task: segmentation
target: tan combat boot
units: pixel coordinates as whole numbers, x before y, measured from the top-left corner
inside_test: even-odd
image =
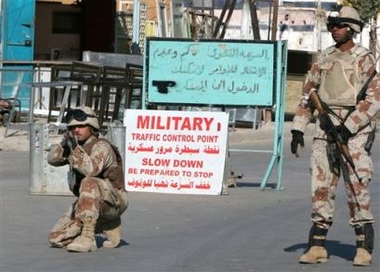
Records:
[[[120,231],[121,227],[119,224],[119,226],[115,228],[110,230],[106,230],[103,232],[107,237],[108,240],[107,240],[103,242],[103,247],[106,248],[113,248],[117,247],[120,243],[121,238]]]
[[[121,239],[121,218],[119,217],[112,220],[108,220],[100,219],[99,218],[98,223],[96,226],[95,232],[98,233],[104,234],[107,239],[107,240],[103,242],[103,247],[106,248],[113,248],[117,247],[120,243]]]
[[[310,230],[309,235],[309,242],[308,246],[309,248],[307,252],[302,255],[299,259],[299,263],[312,264],[319,263],[323,263],[327,262],[328,256],[327,250],[326,249],[324,245],[325,243],[326,237],[328,230],[320,227],[316,224],[313,224],[313,225]]]
[[[374,243],[374,230],[371,223],[368,223],[361,226],[356,226],[355,228],[355,232],[357,236],[356,244],[357,250],[355,258],[354,256],[353,265],[356,266],[368,266],[371,264],[372,256],[371,254],[373,249]]]
[[[74,239],[74,241],[68,245],[67,244],[67,249],[68,251],[77,252],[87,252],[96,251],[97,247],[95,239],[95,223],[92,217],[88,217],[83,221],[83,225],[82,230],[80,236]]]
[[[356,266],[369,266],[371,263],[372,256],[371,255],[366,249],[362,248],[357,248],[357,252],[355,257],[353,261],[353,265]]]
[[[307,252],[300,257],[299,262],[302,263],[312,264],[319,263],[323,263],[327,262],[328,255],[326,250],[325,247],[321,246],[312,246]]]

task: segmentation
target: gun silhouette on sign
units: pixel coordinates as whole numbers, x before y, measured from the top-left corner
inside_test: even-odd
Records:
[[[153,80],[152,83],[153,86],[157,87],[159,93],[166,94],[168,93],[168,87],[172,87],[176,85],[176,82],[172,81],[167,81]]]

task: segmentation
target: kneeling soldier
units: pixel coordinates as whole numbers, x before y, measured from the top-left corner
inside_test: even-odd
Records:
[[[95,239],[95,233],[104,233],[108,239],[103,243],[103,247],[110,248],[116,247],[120,244],[121,216],[128,206],[128,196],[124,184],[122,160],[117,148],[104,139],[99,138],[99,123],[94,111],[88,107],[81,107],[68,112],[66,116],[68,131],[59,145],[53,145],[48,155],[48,163],[54,166],[70,165],[69,179],[70,190],[78,197],[71,207],[59,220],[49,234],[49,241],[53,247],[67,247],[67,251],[80,252],[96,251],[97,247]]]

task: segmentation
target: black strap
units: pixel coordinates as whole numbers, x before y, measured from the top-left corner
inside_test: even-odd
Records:
[[[377,72],[375,69],[373,72],[361,89],[356,98],[356,103],[359,103],[359,101],[364,100],[366,95],[366,91],[368,87],[368,86],[373,79],[374,77],[377,73]]]
[[[369,84],[370,84],[374,77],[377,73],[377,72],[375,69],[367,80],[365,84],[363,85],[356,98],[356,104],[357,104],[361,101],[365,99],[366,95],[366,92]],[[348,111],[344,119],[343,118],[343,123],[346,119],[347,121],[348,116],[355,110],[355,107],[354,107]],[[362,130],[364,128],[363,126]]]

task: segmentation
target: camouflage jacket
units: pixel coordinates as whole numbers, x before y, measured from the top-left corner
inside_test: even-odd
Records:
[[[366,91],[366,95],[365,99],[357,103],[353,111],[347,117],[348,109],[343,107],[339,108],[334,108],[335,113],[344,120],[344,125],[354,134],[359,131],[368,132],[371,130],[369,124],[380,110],[380,75],[377,73],[370,83]],[[321,65],[326,63],[326,51],[332,52],[337,51],[341,51],[337,48],[333,49],[330,47],[321,54],[308,72],[304,83],[300,102],[295,112],[295,116],[293,120],[292,129],[305,132],[306,126],[311,120],[313,113],[309,101],[309,95],[312,90],[318,90],[320,84],[322,79],[322,72]],[[363,85],[364,85],[374,72],[376,68],[376,62],[374,56],[370,53],[361,55],[356,63],[358,67],[354,67],[358,72],[357,76]],[[319,128],[319,123],[317,119],[316,133],[316,137],[324,137],[325,133]],[[350,54],[354,54],[354,50],[360,46],[354,46],[349,52]]]
[[[56,145],[53,145],[48,155],[48,163],[54,166],[60,166],[70,164],[71,169],[78,173],[83,177],[95,177],[109,180],[115,188],[124,190],[124,178],[121,157],[117,149],[106,140],[104,139],[99,139],[92,135],[86,141],[83,145],[77,145],[72,151],[68,158],[62,157],[63,149],[60,144]]]

